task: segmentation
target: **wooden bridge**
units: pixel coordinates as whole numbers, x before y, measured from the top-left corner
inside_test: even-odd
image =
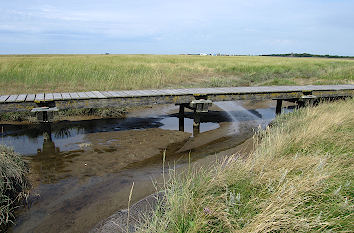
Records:
[[[30,94],[8,95],[0,96],[0,113],[7,112],[29,111],[36,112],[40,122],[50,122],[54,112],[62,109],[83,108],[127,107],[141,105],[166,104],[175,104],[180,105],[180,130],[184,130],[184,109],[187,108],[194,110],[194,131],[199,133],[200,117],[199,112],[208,112],[208,107],[215,101],[250,100],[263,100],[272,99],[277,101],[276,110],[277,114],[281,113],[282,101],[297,102],[300,106],[321,99],[330,99],[354,97],[354,85],[311,85],[309,86],[273,86],[251,87],[234,87],[212,88],[172,89],[148,90],[116,91],[97,91],[85,92],[63,93],[50,93]]]
[[[129,106],[159,104],[187,104],[191,103],[195,100],[206,99],[212,101],[219,101],[242,100],[250,99],[257,100],[273,99],[295,101],[301,100],[301,98],[338,98],[352,96],[354,95],[354,85],[312,85],[310,86],[273,86],[251,87],[208,88],[176,89],[146,90],[118,91],[97,91],[85,92],[63,93],[50,93],[30,94],[8,95],[0,96],[0,112],[9,112],[28,111],[38,107],[56,107],[59,109],[84,108],[121,107]]]

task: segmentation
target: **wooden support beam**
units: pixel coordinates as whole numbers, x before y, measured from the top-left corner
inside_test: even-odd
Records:
[[[185,106],[182,104],[180,104],[179,107],[179,131],[185,132],[184,131],[184,114]]]
[[[278,99],[277,98],[276,111],[276,115],[277,115],[281,114],[282,106],[282,101],[284,100]]]
[[[200,132],[200,113],[196,111],[194,111],[194,115],[193,130],[193,135],[194,137],[198,135]]]

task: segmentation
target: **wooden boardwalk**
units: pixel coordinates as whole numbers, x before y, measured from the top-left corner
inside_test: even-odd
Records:
[[[288,100],[300,98],[305,95],[309,95],[321,98],[330,98],[354,96],[354,85],[311,85],[309,86],[273,86],[251,87],[234,87],[212,88],[171,89],[149,90],[115,91],[98,91],[84,92],[62,93],[49,93],[29,94],[7,95],[0,96],[0,112],[4,112],[27,111],[39,106],[55,106],[60,109],[78,108],[117,107],[156,104],[178,104],[189,103],[194,100],[200,98],[206,98],[212,101],[242,100],[247,99],[263,100],[266,99],[279,99]]]

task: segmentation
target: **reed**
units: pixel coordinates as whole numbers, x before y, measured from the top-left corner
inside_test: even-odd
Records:
[[[7,55],[0,57],[0,94],[36,93],[47,92],[64,92],[102,90],[120,90],[143,89],[174,88],[235,86],[270,85],[294,85],[317,84],[354,84],[354,60],[346,59],[298,58],[290,58],[245,56],[229,57],[196,56],[178,55],[31,55],[15,56]]]
[[[9,224],[11,224],[14,218],[14,211],[19,203],[21,201],[26,198],[29,185],[28,181],[26,177],[28,172],[28,168],[25,162],[21,159],[19,154],[15,153],[12,149],[7,147],[3,145],[0,145],[0,231],[3,232]]]

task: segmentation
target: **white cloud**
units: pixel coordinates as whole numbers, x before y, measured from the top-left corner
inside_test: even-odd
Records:
[[[76,44],[75,40],[90,39],[94,43],[107,43],[114,40],[132,44],[157,42],[154,49],[164,51],[168,49],[175,51],[183,46],[189,48],[200,47],[228,51],[239,50],[241,45],[245,51],[249,50],[253,53],[262,53],[262,47],[271,47],[272,43],[281,44],[283,48],[291,48],[311,46],[307,41],[312,41],[314,48],[320,44],[314,42],[321,35],[322,37],[331,30],[344,37],[353,36],[351,23],[354,19],[353,15],[349,13],[354,6],[349,0],[336,1],[318,0],[300,0],[296,1],[284,0],[221,0],[217,1],[205,0],[185,0],[173,1],[151,0],[147,1],[141,0],[130,1],[114,0],[95,1],[91,0],[54,0],[50,1],[40,0],[14,0],[4,2],[0,12],[0,35],[10,43],[12,37],[19,38],[30,35],[34,38],[51,43],[55,41],[71,40],[71,43]],[[351,47],[351,45],[339,45],[331,41],[326,41],[339,51],[343,51],[344,46]]]

